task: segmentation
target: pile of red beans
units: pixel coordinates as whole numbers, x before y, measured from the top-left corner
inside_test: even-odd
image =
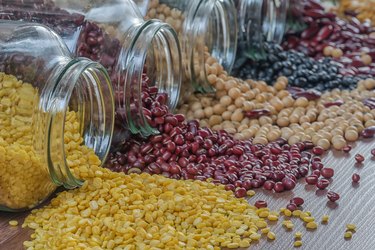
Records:
[[[251,140],[236,141],[231,135],[224,131],[213,131],[208,128],[201,128],[197,120],[187,121],[183,115],[170,113],[166,104],[167,98],[166,94],[158,94],[157,88],[148,86],[148,79],[145,75],[143,87],[143,111],[150,124],[161,132],[159,134],[144,138],[133,136],[123,142],[121,146],[111,153],[106,166],[112,170],[128,173],[138,173],[145,172],[153,174],[160,174],[170,178],[179,179],[192,179],[204,181],[212,181],[213,183],[226,185],[226,190],[234,190],[236,197],[245,197],[247,190],[262,187],[267,190],[272,190],[276,192],[293,189],[296,185],[298,179],[305,177],[308,184],[316,185],[320,189],[325,189],[329,183],[328,179],[333,176],[333,169],[325,168],[318,156],[325,152],[321,147],[313,147],[312,142],[301,142],[291,146],[283,139],[265,145],[253,144]],[[313,149],[311,153],[306,150]]]
[[[308,27],[301,32],[288,34],[283,45],[285,49],[294,49],[312,57],[319,58],[326,56],[330,56],[341,65],[340,73],[344,75],[364,75],[375,76],[375,28],[371,26],[368,22],[362,23],[355,17],[350,17],[346,20],[341,19],[333,13],[326,12],[321,4],[313,0],[304,1],[304,8],[302,12],[302,18]]]

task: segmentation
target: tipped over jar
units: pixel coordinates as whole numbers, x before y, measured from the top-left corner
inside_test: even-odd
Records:
[[[270,42],[278,44],[281,43],[286,27],[286,18],[289,5],[289,0],[234,0],[238,13],[239,42],[238,40],[238,59],[249,58],[253,60],[258,60],[265,57],[264,44],[266,42]]]
[[[179,0],[175,1],[171,0],[135,0],[142,13],[147,19],[156,18],[171,24],[175,29],[179,35],[181,45],[183,66],[183,89],[184,99],[189,96],[192,91],[205,92],[212,92],[214,90],[208,79],[210,73],[208,69],[209,68],[208,61],[217,61],[225,71],[230,72],[234,63],[237,44],[237,25],[236,10],[232,0]]]
[[[169,97],[164,99],[172,110],[177,104],[179,96],[181,80],[181,53],[177,36],[172,27],[158,20],[151,20],[145,21],[133,1],[129,0],[86,0],[82,1],[64,0],[37,0],[25,2],[6,0],[1,3],[0,19],[22,20],[41,23],[54,29],[61,37],[75,55],[89,58],[100,63],[107,69],[114,88],[116,115],[116,135],[114,139],[114,145],[119,144],[128,137],[129,133],[136,133],[146,136],[159,132],[151,126],[148,118],[143,111],[144,99],[142,95],[142,89],[145,84],[155,86],[159,93]]]
[[[61,185],[67,188],[74,188],[82,185],[82,181],[76,177],[70,167],[75,166],[86,168],[94,165],[100,167],[105,160],[109,150],[113,131],[114,119],[114,102],[113,93],[108,74],[104,67],[90,59],[73,57],[66,46],[58,35],[46,27],[38,24],[25,23],[0,20],[0,181],[0,210],[15,211],[33,208],[43,201]],[[80,156],[89,154],[95,155],[87,160]]]

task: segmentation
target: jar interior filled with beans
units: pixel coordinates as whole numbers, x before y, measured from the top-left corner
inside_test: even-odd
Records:
[[[2,1],[1,6],[3,10],[0,14],[0,19],[6,19],[27,21],[41,23],[55,30],[66,42],[71,52],[78,56],[87,58],[100,63],[107,69],[115,91],[116,111],[116,129],[124,138],[130,133],[138,133],[144,136],[157,133],[149,124],[147,118],[142,111],[142,81],[143,74],[147,72],[149,86],[157,86],[158,92],[168,94],[167,106],[172,109],[176,106],[179,97],[181,80],[181,53],[177,36],[172,28],[167,24],[157,20],[144,21],[136,5],[131,0],[115,1],[68,1],[62,0],[44,1],[34,0],[25,4],[11,1]]]
[[[0,210],[14,211],[32,208],[44,201],[57,187],[62,185],[67,188],[73,188],[82,185],[82,181],[74,176],[69,167],[79,165],[82,169],[88,168],[88,164],[100,166],[108,154],[113,131],[114,119],[114,103],[113,94],[108,74],[101,65],[88,59],[73,59],[66,46],[58,35],[44,26],[18,22],[0,21],[0,176]],[[88,152],[93,152],[98,156],[87,161],[72,154],[77,145],[85,145]],[[74,130],[80,132],[70,133]]]

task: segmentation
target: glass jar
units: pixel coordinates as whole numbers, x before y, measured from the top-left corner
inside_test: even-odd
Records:
[[[227,72],[231,71],[234,62],[237,45],[237,19],[235,6],[232,0],[135,0],[142,13],[146,16],[146,19],[157,18],[162,20],[172,25],[179,35],[181,44],[183,67],[183,92],[185,96],[190,95],[191,91],[206,92],[213,92],[214,90],[209,82],[207,78],[208,74],[206,67],[206,61],[211,56],[215,58],[223,67]]]
[[[138,133],[145,137],[159,132],[149,124],[143,112],[142,93],[142,85],[145,72],[148,76],[150,84],[158,87],[159,92],[168,94],[168,107],[174,109],[178,101],[181,82],[181,53],[177,36],[172,27],[158,20],[151,20],[145,21],[133,1],[129,0],[85,0],[81,1],[69,0],[33,0],[25,2],[21,1],[4,0],[1,6],[0,18],[4,19],[21,20],[42,23],[54,29],[64,40],[75,55],[89,58],[100,63],[108,70],[115,92],[116,118],[116,136],[113,144],[117,144],[126,139],[129,133]]]
[[[264,44],[265,41],[280,44],[285,33],[286,23],[286,17],[288,9],[289,0],[235,0],[238,13],[239,39],[239,45],[238,58],[248,58],[255,60],[263,59],[265,57]]]
[[[74,160],[69,152],[72,145],[66,142],[71,138],[88,148],[92,149],[103,163],[110,147],[113,130],[114,120],[114,97],[108,73],[102,65],[85,58],[73,58],[68,49],[59,36],[43,25],[0,20],[0,177],[0,210],[14,211],[32,208],[39,204],[49,196],[57,187],[62,185],[66,188],[74,188],[79,186],[83,183],[73,175],[68,166],[68,162]],[[73,136],[69,130],[73,125],[78,133]],[[68,119],[73,113],[76,118],[74,123]]]

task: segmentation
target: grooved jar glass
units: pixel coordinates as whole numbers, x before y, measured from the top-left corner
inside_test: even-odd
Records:
[[[210,55],[215,58],[223,67],[227,72],[231,71],[235,59],[235,55],[237,47],[237,20],[236,9],[232,0],[135,0],[142,13],[147,19],[152,18],[157,18],[171,24],[175,29],[179,35],[181,44],[183,67],[183,87],[185,94],[189,95],[190,91],[185,90],[194,90],[200,92],[212,92],[213,90],[207,79],[208,73],[206,67],[206,61]]]
[[[264,58],[265,54],[263,45],[265,41],[277,43],[281,43],[286,27],[286,18],[289,4],[289,0],[235,0],[235,4],[237,8],[238,12],[239,40],[238,44],[239,49],[239,53],[244,53],[245,56],[254,60]],[[242,58],[242,55],[238,56]]]
[[[0,20],[0,161],[0,210],[15,211],[33,208],[47,198],[57,187],[62,185],[66,188],[74,188],[81,185],[82,181],[74,177],[68,166],[67,162],[72,160],[69,153],[69,144],[65,144],[66,138],[70,136],[66,129],[68,117],[74,111],[77,118],[73,125],[80,131],[80,137],[74,139],[94,151],[101,161],[104,162],[110,147],[114,123],[114,103],[113,92],[108,74],[104,67],[98,63],[86,58],[73,58],[68,49],[59,36],[45,26],[15,21],[8,21]]]
[[[75,55],[89,58],[102,64],[108,70],[115,92],[116,116],[116,123],[115,130],[118,136],[114,137],[114,145],[120,142],[117,140],[125,140],[129,133],[137,133],[146,136],[157,133],[157,130],[150,126],[143,112],[142,93],[142,85],[146,73],[152,85],[158,86],[159,92],[168,94],[168,106],[172,109],[177,105],[181,82],[181,53],[177,36],[175,32],[171,26],[158,20],[151,20],[145,21],[134,2],[130,0],[83,0],[79,1],[73,0],[28,0],[26,3],[20,0],[4,0],[1,5],[0,18],[30,21],[44,24],[55,30],[64,40],[70,49]]]

